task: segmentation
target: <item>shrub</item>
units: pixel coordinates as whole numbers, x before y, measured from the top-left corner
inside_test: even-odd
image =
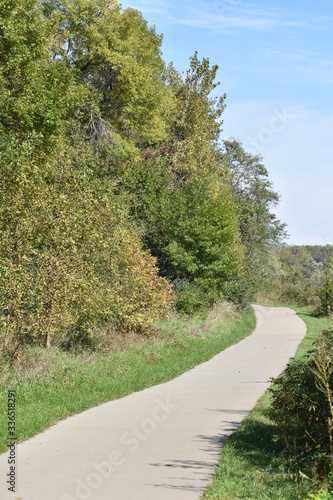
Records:
[[[321,313],[325,315],[329,315],[333,310],[333,256],[332,256],[325,260],[323,267],[322,274],[323,282],[322,286],[319,290],[318,295],[320,300],[320,304],[319,308]]]
[[[201,287],[195,283],[187,281],[180,281],[175,283],[176,301],[176,309],[180,312],[191,315],[209,308],[210,304],[209,298],[207,294],[203,291]]]
[[[16,148],[7,143],[6,154],[0,158],[0,167],[4,174],[0,179],[0,190],[3,194],[0,205],[0,346],[5,353],[14,356],[20,343],[32,342],[48,346],[58,343],[63,332],[79,332],[79,337],[87,341],[102,326],[109,325],[115,329],[132,329],[143,330],[150,327],[154,319],[163,315],[172,303],[173,295],[171,284],[164,278],[159,276],[155,258],[145,251],[135,228],[129,220],[123,202],[106,183],[92,182],[95,164],[91,159],[92,152],[90,148],[83,145],[80,151],[73,150],[65,140],[59,144],[59,153],[57,159],[36,166],[30,159],[33,139]]]
[[[281,427],[286,450],[291,459],[291,467],[304,467],[312,472],[320,478],[326,477],[333,472],[333,382],[333,331],[324,331],[317,339],[309,360],[293,361],[289,364],[283,374],[278,377],[270,390],[272,394],[272,404],[270,412],[271,418]]]

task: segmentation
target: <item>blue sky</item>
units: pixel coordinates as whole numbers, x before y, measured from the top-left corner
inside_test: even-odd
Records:
[[[291,244],[333,244],[333,0],[207,0],[184,0],[180,2],[173,0],[128,0],[121,5],[138,8],[150,25],[155,25],[157,32],[164,35],[162,50],[165,62],[174,61],[176,69],[185,70],[189,67],[189,58],[197,50],[200,58],[208,57],[212,64],[219,64],[218,79],[221,83],[218,92],[227,94],[222,139],[237,138],[243,143],[247,151],[262,155],[274,186],[281,196],[281,202],[276,212],[279,218],[288,224]]]

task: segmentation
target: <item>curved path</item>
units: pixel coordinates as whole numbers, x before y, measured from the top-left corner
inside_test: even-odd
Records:
[[[257,317],[257,328],[248,338],[218,354],[212,359],[171,381],[96,407],[62,421],[53,427],[17,446],[17,493],[8,493],[6,483],[8,453],[0,456],[0,499],[45,500],[176,500],[199,499],[210,481],[223,441],[237,427],[269,385],[269,379],[278,375],[295,352],[306,331],[305,323],[291,309],[254,306]]]

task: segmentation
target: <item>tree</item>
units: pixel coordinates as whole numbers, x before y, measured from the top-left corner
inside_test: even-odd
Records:
[[[213,98],[209,95],[220,84],[215,81],[218,68],[215,64],[212,68],[208,59],[199,60],[197,52],[190,58],[190,67],[183,82],[172,66],[168,68],[167,82],[173,87],[176,98],[176,107],[171,139],[175,154],[172,158],[172,165],[180,182],[186,179],[200,178],[205,176],[211,169],[216,160],[214,146],[217,142],[222,122],[222,115],[224,108],[225,94],[218,98]]]
[[[279,295],[279,299],[285,301],[294,301],[299,304],[309,304],[315,302],[316,290],[318,286],[318,282],[320,270],[320,265],[313,258],[307,247],[299,246],[283,246],[277,250],[277,257],[280,263],[280,270],[277,278],[274,282],[274,287]]]
[[[245,259],[246,263],[245,279],[243,283],[243,292],[249,301],[253,295],[264,282],[269,274],[269,256],[272,248],[286,236],[286,225],[280,222],[271,211],[271,206],[275,206],[279,200],[279,196],[273,189],[272,183],[269,179],[267,170],[263,164],[260,156],[246,153],[241,143],[233,139],[224,143],[221,158],[222,171],[226,167],[231,174],[231,184],[237,204],[240,221],[240,229],[241,241],[245,248],[246,255]]]
[[[75,82],[74,75],[67,66],[65,60],[55,57],[50,57],[52,39],[56,36],[54,15],[47,18],[43,15],[41,4],[38,0],[7,0],[0,5],[0,87],[1,91],[0,114],[0,134],[14,134],[22,140],[29,138],[29,134],[33,134],[35,143],[39,138],[39,144],[45,152],[50,148],[54,146],[53,142],[66,122],[67,117],[72,114],[75,108],[84,102],[86,95],[83,88]]]
[[[111,137],[117,132],[137,143],[161,140],[165,132],[164,116],[169,112],[169,93],[162,80],[165,65],[161,57],[161,48],[162,37],[157,35],[154,28],[149,28],[147,23],[136,9],[122,9],[115,0],[79,0],[74,3],[70,0],[44,1],[44,10],[47,17],[52,16],[57,19],[57,34],[53,48],[53,59],[64,61],[70,67],[78,82],[87,84],[90,93],[86,113],[91,125],[96,127],[102,119],[108,124]]]
[[[75,327],[83,335],[92,335],[102,327],[143,330],[150,327],[154,319],[164,314],[172,303],[173,293],[167,281],[159,276],[154,257],[144,250],[120,198],[114,194],[111,185],[106,189],[104,183],[94,181],[94,169],[96,158],[92,149],[83,143],[75,142],[75,151],[65,139],[58,143],[59,150],[57,156],[44,165],[29,182],[33,182],[33,192],[29,190],[22,181],[24,174],[34,172],[34,164],[29,161],[29,148],[21,144],[15,161],[11,158],[10,168],[17,171],[22,161],[27,167],[24,173],[19,171],[14,189],[6,189],[13,186],[13,177],[8,170],[6,157],[0,165],[3,174],[0,184],[1,191],[6,193],[5,204],[0,204],[0,279],[1,285],[0,302],[3,341],[6,352],[13,353],[20,342],[33,341],[49,346]]]
[[[224,107],[224,96],[219,99],[213,99],[209,94],[219,85],[215,82],[217,66],[210,67],[209,59],[199,60],[196,52],[190,59],[190,67],[184,79],[170,64],[165,75],[165,82],[174,91],[176,102],[176,110],[164,146],[147,149],[123,183],[129,191],[133,205],[133,214],[143,225],[145,244],[156,258],[162,275],[167,277],[176,284],[191,283],[201,296],[205,295],[210,303],[222,297],[236,298],[237,281],[242,272],[243,251],[239,239],[239,225],[235,201],[229,184],[225,178],[217,172],[217,141],[221,124],[221,118]]]
[[[168,165],[169,160],[162,156],[141,160],[141,166],[136,168],[130,180],[132,193],[133,213],[143,223],[143,237],[145,243],[157,260],[161,274],[176,283],[190,282],[198,285],[206,295],[210,303],[220,298],[236,298],[235,291],[238,287],[237,283],[243,268],[243,251],[239,241],[239,225],[236,207],[230,186],[213,172],[198,179],[189,180],[179,185],[177,176]]]
[[[103,327],[144,329],[149,327],[153,319],[165,312],[172,302],[173,293],[168,282],[159,276],[154,257],[144,250],[134,225],[129,219],[124,199],[115,193],[115,182],[110,178],[107,183],[100,176],[105,158],[84,132],[100,98],[90,79],[77,76],[83,73],[72,58],[82,42],[82,37],[97,36],[95,22],[98,17],[96,6],[103,4],[86,2],[68,3],[69,7],[78,13],[75,36],[64,41],[66,28],[64,5],[28,0],[9,0],[0,5],[0,78],[1,92],[0,115],[0,193],[0,301],[1,335],[5,351],[13,355],[19,342],[32,341],[47,345],[57,341],[57,337],[74,328],[90,334]]]

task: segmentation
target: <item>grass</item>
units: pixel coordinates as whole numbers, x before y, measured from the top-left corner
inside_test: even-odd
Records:
[[[83,351],[79,353],[65,352],[55,348],[47,349],[31,347],[21,350],[20,359],[13,366],[1,364],[0,407],[0,452],[6,451],[7,428],[7,389],[16,390],[16,416],[18,442],[23,441],[62,419],[96,405],[169,380],[205,361],[224,349],[239,341],[252,332],[255,326],[255,315],[252,309],[241,314],[236,312],[228,305],[221,304],[207,314],[190,319],[175,317],[155,325],[154,331],[148,336],[131,334],[107,336],[97,352]]]
[[[270,405],[270,393],[266,392],[249,416],[245,418],[240,428],[229,437],[222,450],[219,464],[216,470],[213,482],[204,494],[203,499],[208,500],[252,499],[291,500],[307,498],[309,494],[319,490],[318,485],[313,481],[303,476],[301,470],[298,476],[293,476],[288,473],[288,465],[278,438],[280,434],[279,429],[267,416],[267,411]],[[292,307],[307,324],[307,334],[299,347],[295,357],[299,359],[306,355],[320,331],[332,327],[333,321],[327,318],[318,318],[312,314],[311,307]],[[333,498],[324,496],[322,498]]]

